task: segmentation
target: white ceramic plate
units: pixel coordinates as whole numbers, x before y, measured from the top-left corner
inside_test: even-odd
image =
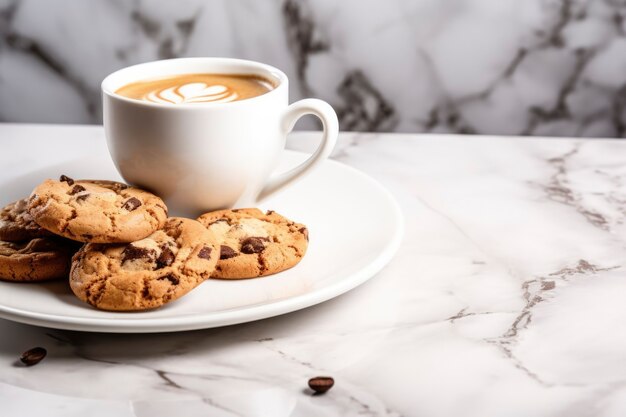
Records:
[[[221,326],[257,320],[305,308],[337,296],[361,284],[376,274],[389,262],[399,246],[402,234],[402,217],[396,202],[384,188],[361,172],[333,161],[327,161],[315,172],[264,205],[308,226],[310,231],[310,243],[308,251],[301,263],[290,270],[265,278],[234,281],[209,280],[179,300],[154,311],[131,313],[115,313],[99,311],[80,301],[73,295],[65,281],[40,284],[24,284],[0,282],[0,317],[14,321],[54,328],[100,332],[115,332],[126,333],[178,331]],[[66,174],[76,178],[93,178],[120,179],[105,151],[74,159],[50,163],[50,158],[33,162],[34,169],[12,165],[9,156],[0,155],[0,201],[2,205],[29,194],[33,186],[45,178]],[[299,163],[309,155],[286,150],[279,170],[283,171]]]

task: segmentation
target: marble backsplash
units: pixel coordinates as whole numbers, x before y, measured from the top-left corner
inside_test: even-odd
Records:
[[[0,121],[17,122],[99,123],[101,119],[99,84],[105,75],[119,68],[144,61],[182,56],[226,56],[258,60],[280,67],[290,76],[292,100],[312,96],[327,100],[337,109],[343,130],[619,137],[626,137],[626,0],[361,0],[137,0],[0,0]]]

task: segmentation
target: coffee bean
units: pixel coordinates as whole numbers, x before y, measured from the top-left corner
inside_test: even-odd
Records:
[[[60,181],[63,182],[68,182],[66,183],[70,186],[74,185],[74,180],[71,178],[65,175],[61,175],[60,177]]]
[[[77,184],[71,189],[69,193],[70,195],[74,195],[78,193],[87,190],[82,186]]]
[[[152,260],[156,254],[154,250],[150,249],[137,247],[131,244],[129,244],[122,253],[123,257],[122,259],[122,263],[127,261],[131,261],[137,259],[143,259]]]
[[[161,253],[157,259],[156,264],[156,269],[160,269],[170,265],[174,262],[175,258],[175,256],[173,252],[168,246],[164,245],[161,248]]]
[[[36,347],[23,352],[19,360],[27,366],[31,366],[35,365],[46,357],[47,353],[46,349],[40,347]]]
[[[238,255],[238,254],[235,250],[228,246],[222,245],[221,244],[220,251],[220,260],[222,260],[232,258]]]
[[[268,240],[267,238],[259,237],[250,237],[245,239],[241,243],[241,252],[248,254],[259,253],[261,252],[266,248],[263,242]]]
[[[200,258],[205,259],[210,259],[211,254],[212,250],[211,248],[204,246],[199,252],[197,256]]]
[[[162,277],[159,277],[158,280],[169,280],[172,285],[176,285],[179,284],[179,279],[173,275],[171,274],[169,274]]]
[[[141,201],[134,197],[132,197],[125,202],[122,207],[123,208],[129,211],[132,211],[136,209],[142,205]]]
[[[320,376],[309,379],[308,384],[309,386],[315,393],[317,395],[323,394],[333,387],[334,383],[334,378],[327,376]]]

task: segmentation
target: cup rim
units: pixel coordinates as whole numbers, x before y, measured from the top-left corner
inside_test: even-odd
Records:
[[[288,84],[288,78],[285,73],[277,68],[270,65],[255,61],[242,59],[221,57],[183,57],[177,58],[150,61],[129,66],[119,69],[111,73],[104,78],[100,85],[102,94],[114,99],[119,100],[137,105],[149,107],[173,109],[198,109],[216,107],[221,107],[227,105],[230,107],[235,106],[249,104],[259,101],[285,88]],[[125,72],[143,67],[148,67],[174,61],[179,62],[195,62],[210,61],[215,63],[228,64],[236,64],[250,66],[252,74],[259,75],[267,77],[268,74],[277,81],[276,87],[266,93],[253,97],[242,100],[224,103],[217,102],[169,104],[149,102],[123,96],[116,93],[106,84],[111,84],[111,79],[118,77]]]

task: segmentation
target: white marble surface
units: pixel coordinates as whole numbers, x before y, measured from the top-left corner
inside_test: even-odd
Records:
[[[282,68],[291,78],[293,99],[311,96],[327,99],[338,111],[343,130],[580,136],[625,137],[626,129],[626,3],[616,0],[475,0],[451,1],[427,0],[268,0],[264,1],[246,0],[146,0],[128,1],[106,0],[0,0],[0,121],[97,123],[101,116],[99,85],[106,74],[133,63],[180,56],[226,56],[259,60]]]
[[[392,416],[623,416],[626,412],[626,338],[622,329],[626,315],[624,261],[626,253],[626,143],[613,140],[591,140],[343,133],[334,158],[366,172],[387,186],[401,203],[406,219],[406,236],[399,254],[377,277],[348,294],[307,310],[263,321],[218,329],[172,334],[140,335],[113,335],[58,331],[0,321],[0,416],[96,416]],[[103,140],[101,127],[0,125],[0,150],[33,137],[84,137],[85,141]],[[324,396],[311,396],[305,385],[308,378],[322,373],[334,376],[337,385]],[[36,367],[24,368],[15,361],[22,351],[37,345],[48,348],[48,357]],[[314,135],[299,132],[290,138],[290,148],[310,149]],[[16,163],[28,163],[23,155]]]

